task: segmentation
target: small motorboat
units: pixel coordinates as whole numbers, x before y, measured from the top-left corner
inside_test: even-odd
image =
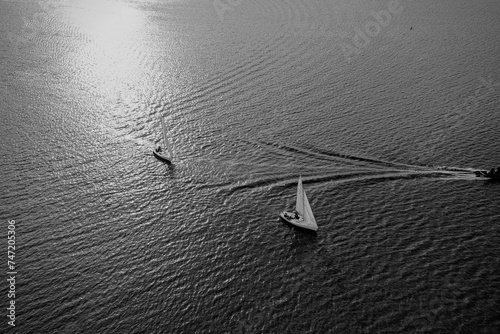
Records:
[[[480,177],[500,179],[500,167],[496,167],[498,168],[492,168],[488,171],[484,170],[480,171],[476,171],[474,172],[478,178],[479,177]]]

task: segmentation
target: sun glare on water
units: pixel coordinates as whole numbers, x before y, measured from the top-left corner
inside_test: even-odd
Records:
[[[141,77],[142,67],[140,56],[147,54],[147,48],[144,44],[148,41],[145,35],[145,14],[138,9],[117,1],[78,0],[71,2],[71,22],[78,30],[83,38],[83,42],[78,48],[78,52],[73,55],[73,62],[78,68],[78,77],[95,88],[102,94],[106,95],[113,100],[118,95],[127,94],[124,88],[137,85],[136,81]]]
[[[134,35],[142,26],[144,19],[142,12],[125,4],[108,0],[103,1],[89,0],[80,0],[75,3],[75,8],[79,11],[75,18],[82,27],[85,32],[95,38],[97,42],[105,44],[111,43],[112,45],[126,40]]]

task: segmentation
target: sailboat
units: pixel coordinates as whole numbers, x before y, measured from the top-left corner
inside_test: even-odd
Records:
[[[170,163],[172,159],[173,156],[171,146],[166,133],[166,129],[163,117],[161,117],[161,121],[162,127],[164,146],[163,148],[160,146],[153,151],[154,155],[158,158],[165,161]]]
[[[296,204],[295,212],[289,212],[285,211],[280,213],[280,217],[287,222],[291,224],[299,227],[316,231],[318,227],[304,189],[303,188],[301,175],[298,182]]]

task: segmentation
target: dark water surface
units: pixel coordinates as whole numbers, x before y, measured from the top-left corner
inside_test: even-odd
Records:
[[[4,314],[1,327],[17,333],[498,333],[500,329],[500,184],[475,178],[471,172],[500,164],[500,140],[499,1],[400,1],[398,6],[388,1],[301,0],[195,1],[64,1],[0,1],[1,180],[0,211],[4,232],[10,219],[16,220],[16,327],[11,329]],[[315,235],[292,229],[277,219],[280,211],[294,204],[297,176],[301,175],[320,229]],[[151,149],[161,141],[159,118],[164,114],[176,156],[171,167],[154,159]],[[3,281],[1,302],[6,315],[8,282]]]

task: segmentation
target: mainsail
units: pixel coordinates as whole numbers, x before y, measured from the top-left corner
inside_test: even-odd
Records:
[[[300,176],[297,189],[296,210],[304,219],[304,224],[316,229],[317,229],[317,225],[308,200],[305,192],[303,188],[302,180]]]
[[[166,128],[165,126],[163,117],[161,117],[162,128],[163,134],[164,143],[165,147],[168,151],[169,154],[169,158],[172,158],[173,154],[172,153],[171,146],[168,140],[166,132]]]

